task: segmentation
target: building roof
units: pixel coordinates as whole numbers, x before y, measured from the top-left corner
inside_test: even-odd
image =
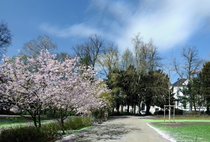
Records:
[[[183,86],[185,81],[188,79],[178,79],[178,81],[177,81],[172,85],[175,86]]]

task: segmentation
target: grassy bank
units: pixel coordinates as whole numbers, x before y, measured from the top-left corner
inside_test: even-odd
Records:
[[[27,122],[23,123],[21,119],[15,120],[16,119],[9,120],[5,119],[7,120],[2,121],[0,131],[0,141],[3,142],[23,142],[27,141],[36,142],[51,142],[61,138],[64,136],[64,130],[66,135],[74,133],[78,133],[82,131],[87,131],[85,130],[91,129],[91,127],[93,123],[93,118],[89,117],[72,116],[72,117],[67,118],[65,122],[63,128],[57,121],[53,120],[43,120],[43,124],[41,128],[35,128],[32,123],[33,122]]]
[[[152,123],[152,125],[159,129],[168,134],[174,138],[178,141],[182,141],[199,142],[210,142],[210,122],[179,122],[177,123]]]
[[[6,129],[12,127],[12,128],[17,127],[28,126],[32,126],[34,125],[32,120],[28,119],[30,118],[15,117],[3,117],[5,118],[0,118],[0,129]],[[42,120],[42,124],[45,124],[53,122],[55,120],[49,119],[44,119],[46,120]]]
[[[178,142],[186,141],[193,142],[210,142],[210,121],[209,117],[205,118],[185,117],[177,119],[176,119],[172,122],[173,121],[169,122],[170,121],[166,120],[165,123],[163,119],[150,119],[144,120],[149,123],[163,132],[173,137]]]

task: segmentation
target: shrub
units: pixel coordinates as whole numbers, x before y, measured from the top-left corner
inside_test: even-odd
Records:
[[[57,123],[52,123],[44,125],[41,127],[41,130],[45,135],[48,139],[48,140],[52,140],[59,137],[60,136],[62,136],[57,132],[60,132],[58,131],[62,129],[61,128],[59,124]]]
[[[179,109],[175,109],[175,114],[178,115],[182,115],[186,112],[183,110]]]
[[[9,110],[5,110],[0,108],[0,114],[10,115],[14,115],[15,113]]]
[[[59,124],[57,123],[52,123],[43,125],[42,126],[41,128],[36,128],[31,126],[25,127],[13,128],[2,130],[0,134],[0,142],[51,142],[61,137],[61,133],[59,133],[61,130],[61,128]],[[93,119],[89,117],[70,117],[64,124],[64,129],[67,130],[74,130],[83,128],[89,126],[91,126],[93,122]]]
[[[67,130],[73,130],[80,129],[84,127],[91,126],[93,123],[93,119],[90,117],[70,117],[64,124],[64,129]]]
[[[210,115],[210,111],[206,111],[205,114]]]
[[[0,142],[49,142],[53,141],[59,136],[58,133],[59,129],[60,129],[59,125],[55,123],[50,123],[52,124],[48,124],[44,125],[40,128],[36,128],[31,126],[29,127],[11,128],[10,129],[2,130],[1,134],[0,135]]]
[[[106,109],[99,109],[101,110],[96,110],[92,112],[93,115],[96,121],[100,122],[105,121],[108,119],[108,110]]]
[[[45,135],[40,129],[32,127],[23,127],[21,128],[13,128],[5,130],[2,131],[0,135],[0,141],[3,142],[44,142],[48,141],[47,137]]]
[[[92,126],[94,121],[93,118],[89,117],[84,117],[82,118],[83,122],[83,127],[85,127]]]

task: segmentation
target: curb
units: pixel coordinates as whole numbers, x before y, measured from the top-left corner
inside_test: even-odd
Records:
[[[146,123],[149,127],[153,129],[160,135],[167,140],[171,142],[176,142],[176,140],[168,135],[168,134],[163,133],[163,132],[149,124],[150,123]]]

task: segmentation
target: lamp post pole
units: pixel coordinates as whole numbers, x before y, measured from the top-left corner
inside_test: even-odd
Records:
[[[171,112],[170,99],[170,69],[169,71],[169,120],[171,120]]]
[[[170,85],[169,87],[169,121],[171,118],[171,112],[170,99]]]

